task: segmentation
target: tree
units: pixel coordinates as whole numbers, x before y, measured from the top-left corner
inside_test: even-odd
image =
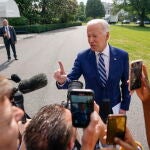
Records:
[[[77,19],[81,21],[85,21],[86,17],[85,12],[85,6],[83,2],[80,2],[80,4],[78,6]]]
[[[150,0],[114,0],[114,4],[115,3],[117,7],[123,8],[127,11],[131,12],[135,12],[138,16],[140,20],[140,26],[144,26],[144,20],[146,17],[146,15],[150,14]]]
[[[88,0],[86,6],[86,17],[93,17],[91,18],[104,17],[105,15],[105,10],[103,5],[100,0]]]
[[[35,18],[38,18],[38,10],[37,8],[38,6],[36,2],[37,1],[39,0],[15,0],[19,8],[20,13],[22,17],[24,17],[28,19],[30,24],[36,23],[37,19]]]
[[[21,15],[28,19],[30,22],[31,23],[38,23],[47,24],[55,22],[62,22],[62,23],[70,21],[75,20],[75,18],[77,11],[78,6],[77,4],[77,0],[16,0],[17,5],[18,4]]]
[[[39,6],[41,10],[41,17],[43,18],[42,23],[47,23],[52,22],[52,20],[56,19],[60,21],[61,22],[66,22],[70,20],[73,20],[75,15],[76,15],[77,7],[77,1],[75,0],[60,0],[62,1],[58,0],[40,0],[39,5]]]

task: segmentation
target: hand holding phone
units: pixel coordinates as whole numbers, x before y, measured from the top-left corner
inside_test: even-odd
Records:
[[[116,114],[118,115],[114,114],[110,114],[108,117],[107,126],[107,136],[106,143],[112,145],[114,145],[115,144],[114,139],[116,137],[120,138],[120,139],[124,140],[125,133],[126,127],[126,115],[124,114]]]
[[[90,120],[90,116],[91,114],[94,110],[94,92],[92,90],[88,89],[72,89],[70,92],[70,99],[69,97],[71,104],[71,108],[72,118],[73,126],[76,127],[83,128],[87,127],[88,123],[89,125]]]
[[[137,61],[132,61],[130,65],[130,71],[129,75],[130,73],[129,80],[129,88],[130,90],[134,90],[140,88],[141,86],[142,71],[142,67],[143,61],[141,60],[135,60]]]

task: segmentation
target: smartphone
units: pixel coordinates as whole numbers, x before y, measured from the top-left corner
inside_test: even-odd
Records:
[[[110,114],[109,116],[108,114],[107,127],[107,136],[106,143],[110,145],[115,145],[114,138],[117,137],[123,140],[124,140],[125,133],[126,127],[126,118],[127,118],[125,114]]]
[[[83,128],[87,127],[90,121],[90,116],[91,114],[94,110],[94,92],[92,90],[88,89],[72,89],[70,92],[70,107],[72,115],[72,122],[74,127]]]
[[[130,90],[134,90],[140,88],[141,87],[141,83],[142,71],[142,67],[143,61],[141,60],[135,60],[137,61],[132,61],[130,65],[130,71],[129,84]]]

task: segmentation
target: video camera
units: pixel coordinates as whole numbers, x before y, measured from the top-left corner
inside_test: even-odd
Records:
[[[79,81],[75,80],[68,85],[67,100],[67,102],[64,102],[63,100],[62,105],[66,108],[67,108],[71,111],[72,117],[73,126],[75,127],[82,128],[86,128],[90,121],[90,116],[91,114],[94,110],[94,92],[90,89],[83,89],[83,83]]]
[[[42,88],[47,85],[48,81],[46,75],[42,73],[37,75],[36,75],[30,78],[31,79],[21,80],[20,77],[16,74],[12,74],[10,80],[15,81],[13,82],[18,83],[18,88],[14,87],[12,92],[11,99],[10,97],[12,105],[16,106],[23,110],[25,112],[24,109],[24,99],[23,94],[25,94],[41,88]],[[22,119],[22,123],[25,123],[26,122],[26,118],[31,118],[25,113],[24,115]]]

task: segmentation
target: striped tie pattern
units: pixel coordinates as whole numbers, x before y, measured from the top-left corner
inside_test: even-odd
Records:
[[[97,63],[98,68],[98,72],[100,76],[100,80],[102,84],[103,88],[104,86],[105,88],[107,79],[105,67],[104,60],[102,56],[104,54],[100,53],[102,54],[99,54],[98,65]]]

